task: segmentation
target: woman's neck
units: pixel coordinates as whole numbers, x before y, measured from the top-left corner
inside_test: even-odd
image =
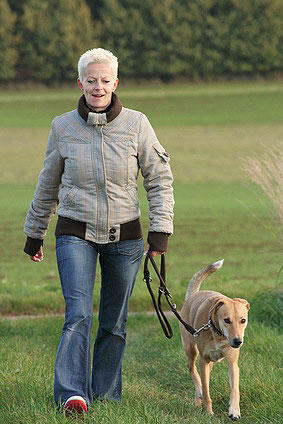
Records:
[[[112,96],[110,104],[104,109],[102,110],[96,110],[91,106],[87,103],[86,104],[87,106],[90,110],[91,111],[95,113],[106,113],[110,111],[113,105],[113,98]]]

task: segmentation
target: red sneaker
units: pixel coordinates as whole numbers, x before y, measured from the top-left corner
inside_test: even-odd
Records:
[[[88,413],[88,409],[85,400],[80,396],[73,396],[69,398],[68,398],[64,405],[64,411],[66,416],[69,416],[73,414],[74,413],[79,414]]]

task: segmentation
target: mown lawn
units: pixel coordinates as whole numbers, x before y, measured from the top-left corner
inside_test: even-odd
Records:
[[[94,403],[90,409],[88,418],[83,422],[88,423],[122,424],[145,423],[149,424],[222,423],[228,422],[229,385],[226,364],[222,362],[214,366],[211,377],[211,393],[215,416],[210,419],[202,409],[196,408],[193,403],[194,389],[186,368],[186,357],[182,350],[177,323],[174,317],[170,319],[174,333],[173,339],[167,340],[163,335],[155,317],[139,314],[129,316],[128,333],[128,342],[124,361],[123,398],[121,403]],[[1,342],[0,347],[0,392],[4,398],[0,405],[0,422],[4,424],[37,424],[64,423],[69,421],[54,408],[52,396],[53,380],[53,367],[58,343],[63,322],[62,318],[49,318],[40,319],[2,320],[0,331]],[[241,379],[241,423],[245,424],[282,423],[281,401],[282,397],[281,371],[282,367],[282,338],[276,329],[267,328],[253,321],[247,328],[244,346],[241,349],[240,363]],[[93,336],[97,325],[95,320]]]
[[[146,112],[154,127],[161,142],[170,154],[175,181],[175,233],[170,238],[167,260],[167,283],[177,306],[181,308],[188,282],[193,273],[208,263],[224,258],[224,267],[203,283],[203,288],[221,291],[229,296],[245,297],[251,304],[250,323],[241,356],[242,423],[280,423],[280,376],[282,341],[278,328],[282,325],[282,273],[277,277],[283,260],[277,233],[277,226],[270,216],[271,205],[256,188],[249,186],[241,168],[244,158],[260,153],[282,141],[283,131],[282,113],[283,87],[277,82],[240,83],[181,85],[118,89],[123,105]],[[66,421],[52,406],[52,370],[63,318],[7,320],[6,315],[60,314],[64,307],[56,268],[53,233],[56,219],[52,221],[44,246],[45,258],[41,264],[33,264],[23,252],[24,241],[23,226],[39,172],[42,166],[50,124],[53,117],[75,107],[80,92],[73,90],[47,90],[4,92],[0,94],[0,232],[1,236],[0,253],[0,356],[1,392],[8,401],[0,405],[0,423],[58,423]],[[145,316],[142,312],[153,309],[140,272],[129,309],[140,314],[130,316],[128,344],[125,360],[124,396],[122,404],[95,404],[87,422],[124,423],[226,423],[229,391],[225,364],[216,365],[212,379],[212,397],[214,401],[215,418],[210,419],[192,406],[193,387],[187,374],[185,357],[182,351],[176,320],[171,318],[174,329],[174,338],[170,342],[163,336],[155,316]],[[148,226],[146,201],[141,183],[140,195],[144,234]],[[99,294],[99,272],[94,297],[94,311],[96,316]],[[157,280],[152,285],[157,291]]]
[[[162,143],[170,153],[175,182],[175,233],[170,239],[167,257],[168,267],[168,284],[178,305],[182,303],[188,280],[192,274],[205,264],[224,258],[226,263],[220,273],[210,279],[206,287],[223,291],[229,295],[246,296],[251,302],[259,291],[274,287],[277,273],[282,263],[282,254],[278,243],[275,223],[270,218],[268,201],[261,203],[245,179],[241,166],[247,156],[258,154],[282,140],[283,128],[281,113],[283,102],[283,90],[281,84],[269,82],[261,83],[204,84],[183,86],[168,86],[127,88],[119,92],[124,105],[141,110],[148,115]],[[56,219],[52,221],[44,246],[46,259],[40,264],[33,264],[22,251],[25,237],[22,230],[26,214],[44,158],[51,119],[57,114],[75,108],[79,92],[75,89],[58,91],[3,92],[0,96],[0,144],[1,154],[0,193],[1,197],[0,210],[1,253],[0,262],[0,314],[33,314],[63,311],[63,303],[56,269],[53,232]],[[140,273],[131,303],[131,310],[139,312],[152,307]],[[140,192],[143,225],[145,235],[147,230],[147,208],[144,191],[141,185]],[[97,308],[99,291],[97,286],[93,306]]]

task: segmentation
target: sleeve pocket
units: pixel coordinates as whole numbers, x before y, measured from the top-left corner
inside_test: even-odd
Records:
[[[163,162],[168,163],[170,160],[169,154],[160,146],[154,146],[153,145],[154,149]]]

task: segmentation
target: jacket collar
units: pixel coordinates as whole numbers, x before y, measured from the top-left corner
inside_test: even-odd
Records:
[[[91,110],[86,103],[84,94],[81,96],[79,100],[77,109],[80,116],[90,125],[104,125],[114,120],[120,113],[122,108],[122,104],[117,96],[114,92],[112,95],[112,101],[110,106],[102,112],[98,113]]]

